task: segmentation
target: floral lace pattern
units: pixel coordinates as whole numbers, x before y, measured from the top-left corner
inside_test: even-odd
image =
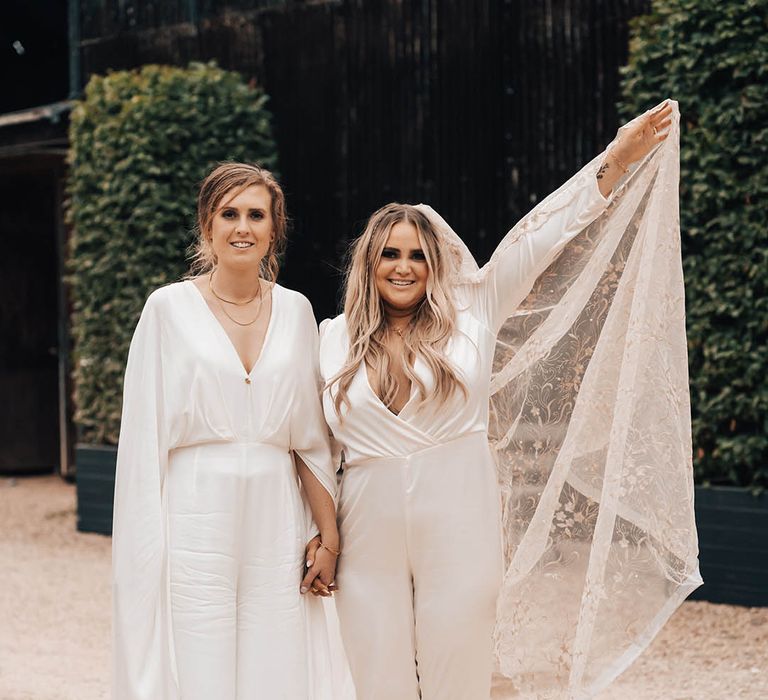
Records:
[[[679,150],[679,113],[674,102],[673,127],[667,140],[638,165],[618,188],[605,212],[568,244],[499,333],[492,384],[489,437],[496,456],[502,497],[506,572],[498,605],[494,637],[497,662],[493,698],[590,698],[611,682],[649,643],[680,602],[701,583],[693,505],[689,397],[678,208]],[[603,159],[602,153],[514,227],[486,267],[480,270],[447,224],[445,234],[461,262],[457,274],[463,282],[481,280],[507,246],[542,225],[553,212],[570,202],[594,175]]]

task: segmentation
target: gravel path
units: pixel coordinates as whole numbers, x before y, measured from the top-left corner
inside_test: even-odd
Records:
[[[0,700],[98,700],[109,697],[109,596],[110,538],[75,531],[75,488],[54,476],[0,479]],[[761,700],[768,699],[768,608],[747,608],[688,601],[679,609],[648,650],[614,685],[595,700],[729,700],[738,698]]]

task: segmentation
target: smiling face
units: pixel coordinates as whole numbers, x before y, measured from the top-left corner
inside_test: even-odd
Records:
[[[241,191],[234,190],[224,195],[213,214],[210,226],[210,242],[219,267],[229,267],[258,266],[268,252],[274,236],[274,228],[271,212],[271,196],[265,185],[252,185]]]
[[[395,311],[408,311],[418,305],[426,295],[427,281],[430,274],[425,254],[415,225],[407,221],[398,221],[391,228],[375,272],[377,290],[386,307]]]

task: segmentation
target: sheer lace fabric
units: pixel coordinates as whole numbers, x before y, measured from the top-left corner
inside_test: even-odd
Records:
[[[678,215],[679,113],[675,102],[671,135],[621,181],[602,215],[553,254],[553,262],[531,284],[529,293],[499,330],[491,385],[489,439],[495,456],[502,496],[505,568],[494,636],[497,667],[493,698],[589,698],[602,689],[641,653],[682,600],[701,583],[694,516],[684,298]],[[539,227],[587,187],[605,157],[601,154],[521,220],[507,235],[488,264],[479,270],[464,244],[440,217],[425,207],[455,252],[458,284],[477,284],[493,273],[506,248]]]

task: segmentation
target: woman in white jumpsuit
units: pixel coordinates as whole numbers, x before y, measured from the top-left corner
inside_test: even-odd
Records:
[[[319,398],[316,361],[317,331],[310,303],[302,295],[274,283],[277,257],[285,232],[284,198],[278,184],[267,171],[245,164],[226,164],[213,171],[201,186],[198,208],[200,235],[198,259],[209,273],[160,288],[149,296],[134,334],[127,365],[115,492],[113,554],[114,657],[113,698],[123,700],[335,700],[319,601],[301,594],[309,587],[326,593],[333,579],[338,542],[334,504],[335,480]],[[302,497],[310,506],[324,543],[303,582],[306,544],[315,531]]]
[[[642,158],[664,139],[671,109],[667,106],[635,125],[609,153],[601,167],[535,234],[500,243],[492,270],[482,271],[475,284],[452,284],[452,243],[439,238],[440,219],[429,207],[390,204],[375,213],[354,247],[347,279],[346,313],[321,324],[320,371],[326,386],[323,396],[324,414],[345,461],[339,499],[339,524],[343,553],[339,564],[336,606],[358,700],[487,700],[494,668],[492,636],[502,569],[500,499],[496,470],[488,442],[490,380],[498,330],[525,297],[535,280],[564,246],[605,210],[608,194],[630,163]],[[436,348],[453,371],[453,391],[440,401],[435,360],[412,348],[437,336],[441,318],[452,318],[452,331]],[[444,292],[450,303],[440,301]]]

